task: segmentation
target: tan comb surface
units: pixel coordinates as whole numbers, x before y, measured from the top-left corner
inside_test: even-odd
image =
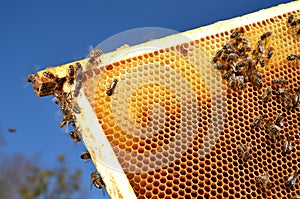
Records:
[[[270,82],[277,77],[288,80],[287,88],[294,90],[300,86],[300,60],[288,61],[287,56],[300,53],[300,35],[296,35],[297,29],[290,26],[287,22],[289,14],[300,20],[300,2],[297,1],[215,24],[113,52],[103,55],[101,66],[87,69],[85,60],[81,61],[84,69],[83,95],[77,98],[83,113],[77,116],[78,125],[82,128],[82,136],[96,166],[106,183],[111,198],[174,198],[289,198],[300,195],[299,181],[287,188],[285,182],[295,171],[300,170],[300,106],[288,111],[282,100],[273,94],[267,103],[262,102],[265,88],[275,86]],[[265,45],[265,52],[268,46],[274,48],[274,55],[266,63],[264,67],[257,67],[262,76],[263,87],[260,89],[248,82],[243,90],[233,90],[228,87],[228,81],[222,80],[222,75],[211,62],[217,51],[230,41],[230,35],[235,30],[242,30],[242,37],[248,39],[250,48],[255,49],[262,34],[268,31],[272,32]],[[256,116],[265,115],[267,120],[274,121],[279,114],[285,117],[280,135],[281,139],[290,135],[293,149],[285,155],[282,154],[283,142],[272,142],[265,128],[251,128]],[[239,156],[239,144],[251,146],[250,157],[246,162]],[[268,189],[256,182],[256,178],[267,173],[273,188]],[[119,80],[112,96],[107,96],[106,92],[114,79]],[[67,68],[68,64],[58,68]]]

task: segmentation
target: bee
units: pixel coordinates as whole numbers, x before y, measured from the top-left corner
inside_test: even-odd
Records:
[[[241,144],[237,145],[239,146],[239,152],[240,150],[239,157],[242,157],[244,161],[247,161],[250,157],[250,148],[251,150],[250,144],[246,145],[248,146],[246,147]]]
[[[284,156],[286,154],[293,149],[292,148],[291,140],[290,136],[289,136],[285,138],[284,141],[283,151],[282,152]]]
[[[288,23],[291,24],[294,20],[294,15],[289,15],[288,19]]]
[[[55,78],[54,74],[48,71],[44,71],[43,74],[43,75],[49,79],[50,79],[54,80]]]
[[[254,65],[254,63],[253,59],[249,58],[247,60],[247,64],[249,69],[253,67],[252,66]]]
[[[113,93],[116,86],[118,82],[118,81],[116,78],[111,84],[109,88],[106,93],[108,96],[111,96]]]
[[[232,53],[234,52],[234,49],[231,43],[228,43],[224,45],[223,48],[225,51],[225,53],[229,53],[227,54]]]
[[[298,59],[300,59],[300,56],[298,55],[292,54],[288,56],[287,59],[287,60],[292,61]]]
[[[81,159],[86,160],[91,159],[91,156],[89,152],[85,152],[81,154],[83,155],[80,156]]]
[[[77,81],[75,85],[75,88],[73,92],[73,97],[78,97],[78,96],[80,92],[80,90],[82,86],[82,81]]]
[[[80,114],[81,112],[79,107],[77,103],[75,102],[73,102],[72,105],[72,111],[77,114]]]
[[[271,87],[267,87],[265,90],[263,98],[263,102],[266,103],[269,101],[272,91],[272,88]]]
[[[274,53],[274,49],[271,47],[267,49],[267,58],[270,59]]]
[[[104,189],[106,185],[105,184],[103,180],[99,174],[100,173],[95,172],[91,173],[91,189],[93,184],[96,188],[101,189],[102,189],[103,193],[104,197],[105,196],[105,192]]]
[[[288,81],[280,78],[276,78],[271,81],[273,85],[274,84],[278,84],[287,85],[288,83]]]
[[[230,78],[229,84],[228,82],[230,88],[231,88],[233,91],[236,85],[236,82],[234,78]]]
[[[224,79],[229,79],[233,74],[233,72],[231,71],[229,71],[225,73],[222,77]]]
[[[295,171],[293,175],[288,178],[286,182],[286,186],[288,187],[295,184],[297,181],[300,174],[300,171]]]
[[[218,51],[215,56],[217,58],[221,57],[222,53],[223,55],[223,50],[222,49]]]
[[[287,109],[289,109],[293,108],[293,102],[290,96],[288,95],[283,95],[282,99],[283,99],[284,102]]]
[[[276,95],[285,95],[290,93],[291,91],[291,89],[280,88],[276,91]]]
[[[16,129],[14,128],[10,128],[9,127],[8,132],[13,133],[17,132],[16,131]]]
[[[67,114],[67,116],[66,114],[60,123],[60,128],[62,128],[66,126],[68,124],[74,122],[74,116],[70,114]]]
[[[35,75],[34,74],[30,74],[27,78],[27,82],[32,83],[36,82],[35,81]]]
[[[71,137],[73,141],[78,142],[82,141],[81,140],[81,136],[80,138],[79,134],[74,131],[71,131],[70,133],[70,137]]]
[[[262,86],[263,82],[262,84],[262,79],[260,77],[256,77],[254,83],[255,81],[255,85],[260,88],[262,88],[263,84]]]
[[[262,41],[271,36],[272,34],[273,33],[269,31],[267,32],[262,35],[261,34],[261,39]]]
[[[228,57],[228,55],[224,54],[226,55],[224,55],[221,57],[222,61],[227,61]]]
[[[264,186],[268,188],[266,189],[271,189],[273,185],[272,185],[268,175],[266,174],[262,175],[264,176],[259,176],[256,178],[256,182],[259,184],[263,185]]]
[[[98,49],[99,48],[96,48],[94,49],[89,53],[88,58],[89,58],[88,62],[91,64],[97,64],[97,65],[101,63],[101,58],[100,60],[101,55],[105,54],[104,53],[103,51]]]
[[[230,53],[229,56],[229,60],[234,60],[238,59],[238,55],[234,53]]]
[[[231,38],[233,39],[239,36],[241,32],[239,31],[233,31],[230,37]]]
[[[281,128],[278,126],[274,124],[270,121],[269,120],[266,124],[267,130],[270,134],[271,132],[271,135],[273,139],[273,141],[279,141],[281,140],[280,135]]]
[[[275,124],[281,126],[283,126],[282,120],[283,122],[284,118],[282,115],[278,115],[275,120]]]
[[[259,62],[262,67],[266,66],[265,65],[265,61],[263,57],[261,57],[263,56],[259,57]]]
[[[258,41],[258,45],[257,43],[258,47],[258,51],[261,53],[265,52],[264,51],[264,47],[262,43],[262,41]]]
[[[73,65],[70,65],[68,69],[68,73],[69,77],[68,76],[69,80],[68,81],[70,85],[73,85],[74,81],[75,72],[74,67]]]
[[[223,64],[217,64],[219,65],[215,65],[214,68],[218,70],[224,70],[226,66]]]
[[[258,127],[262,128],[263,121],[265,118],[265,116],[258,116],[260,117],[256,117],[254,121],[251,125],[252,129],[253,128],[257,126],[260,126]]]
[[[244,67],[245,66],[245,62],[243,61],[241,61],[237,63],[236,66],[238,68]]]
[[[294,97],[293,104],[292,108],[296,108],[298,106],[300,99],[298,98],[300,98],[298,93],[300,93],[298,91],[294,93]]]

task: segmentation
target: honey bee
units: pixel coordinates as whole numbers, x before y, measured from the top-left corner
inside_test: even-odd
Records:
[[[258,45],[257,43],[258,47],[258,51],[261,53],[265,52],[264,51],[264,47],[262,43],[262,41],[258,41]]]
[[[104,53],[103,51],[98,49],[99,48],[96,48],[94,49],[90,52],[88,56],[89,60],[88,61],[89,63],[94,65],[95,64],[97,65],[101,63],[101,58],[100,60],[101,55],[105,54]]]
[[[220,58],[223,53],[223,50],[222,49],[218,51],[213,59],[213,63],[216,63],[219,58]]]
[[[229,60],[234,60],[238,59],[238,55],[234,53],[230,53],[229,56]]]
[[[233,39],[239,36],[241,32],[242,31],[233,31],[230,37],[231,38]]]
[[[106,93],[108,96],[111,96],[113,93],[116,86],[118,82],[118,81],[116,78],[111,84],[109,88]]]
[[[263,122],[264,118],[265,120],[265,116],[258,116],[260,117],[256,117],[254,121],[251,125],[252,129],[253,128],[257,126],[261,128],[264,126],[262,126]]]
[[[224,45],[223,48],[225,51],[225,53],[229,53],[227,54],[232,53],[234,52],[234,50],[233,45],[230,43],[228,43]]]
[[[291,24],[294,20],[294,15],[289,15],[288,19],[288,23]]]
[[[78,97],[78,96],[80,92],[80,90],[82,86],[82,81],[77,81],[75,85],[75,88],[73,92],[73,97]]]
[[[241,144],[237,145],[239,146],[239,152],[240,150],[239,157],[242,157],[244,161],[247,161],[250,157],[250,148],[251,150],[250,144],[246,145],[248,146],[246,147]]]
[[[294,174],[289,177],[286,182],[286,186],[288,187],[295,184],[297,181],[300,174],[300,171],[295,171]]]
[[[233,72],[231,71],[229,71],[225,73],[222,77],[224,79],[229,79],[233,74]]]
[[[277,84],[288,85],[288,81],[280,78],[276,78],[271,81],[272,83],[273,84]]]
[[[238,68],[244,67],[245,66],[245,62],[243,61],[241,61],[237,63],[236,66]]]
[[[282,100],[283,98],[284,103],[286,108],[289,109],[293,108],[293,102],[291,97],[289,96],[291,95],[283,95]]]
[[[215,65],[214,68],[218,70],[224,70],[226,66],[223,64],[217,64],[219,65]]]
[[[55,78],[54,74],[48,71],[44,71],[43,74],[43,75],[49,79],[54,80]]]
[[[291,89],[279,88],[276,92],[277,95],[283,95],[290,94],[291,93]]]
[[[35,75],[34,74],[30,74],[27,78],[27,82],[32,83],[36,82],[35,81]]]
[[[64,117],[60,123],[60,128],[62,128],[66,126],[66,125],[74,122],[74,116],[70,114],[65,115]]]
[[[74,131],[71,131],[70,133],[70,137],[71,137],[73,141],[78,142],[82,141],[81,140],[81,136],[80,138],[79,134]]]
[[[272,91],[271,87],[267,87],[265,90],[263,98],[263,102],[266,103],[268,102],[272,93]]]
[[[262,79],[258,77],[256,77],[255,81],[255,85],[260,88],[262,88],[263,84],[262,86],[263,82],[262,84]]]
[[[259,62],[262,67],[266,66],[265,65],[265,61],[263,57],[261,55],[259,58]]]
[[[281,137],[280,139],[280,134],[281,128],[278,126],[274,124],[270,121],[269,120],[266,124],[267,130],[271,135],[273,139],[273,141],[280,141]]]
[[[80,114],[81,112],[79,107],[77,103],[75,102],[73,102],[72,105],[72,111],[77,114]]]
[[[286,154],[293,149],[292,148],[291,140],[290,136],[286,137],[285,136],[283,150],[282,152],[284,156]]]
[[[291,61],[295,60],[300,59],[300,56],[295,54],[292,54],[288,56],[287,59],[287,60]]]
[[[75,72],[74,67],[73,65],[70,65],[68,69],[68,75],[69,75],[68,79],[70,79],[68,81],[70,85],[73,85],[74,81]]]
[[[262,35],[261,34],[261,39],[262,41],[271,36],[272,34],[273,33],[269,31],[267,32]]]
[[[81,159],[86,160],[91,159],[91,156],[89,152],[85,152],[81,154],[83,155],[80,156]]]
[[[273,185],[272,185],[268,175],[266,174],[262,175],[264,176],[259,176],[256,178],[256,182],[261,185],[265,186],[267,189],[271,189]]]
[[[278,115],[275,120],[275,124],[278,125],[283,126],[282,120],[283,122],[284,118],[282,115]]]
[[[270,59],[274,53],[274,49],[271,47],[267,49],[267,58]]]
[[[101,189],[102,189],[103,193],[104,197],[105,196],[105,192],[104,189],[106,185],[105,184],[99,173],[95,172],[91,173],[91,189],[93,184],[96,188]]]
[[[296,108],[298,105],[300,100],[299,97],[300,99],[299,92],[300,91],[296,91],[294,94],[293,104],[292,108]]]

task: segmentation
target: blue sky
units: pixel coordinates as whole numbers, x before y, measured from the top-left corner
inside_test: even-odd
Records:
[[[1,92],[0,105],[0,130],[7,142],[4,149],[9,155],[19,151],[30,157],[39,152],[44,165],[53,165],[55,158],[58,154],[65,154],[70,162],[70,167],[80,168],[84,171],[83,176],[84,180],[83,185],[89,192],[89,177],[92,168],[91,164],[82,162],[79,157],[80,153],[85,150],[84,146],[73,142],[66,133],[59,128],[58,107],[51,101],[51,97],[38,98],[33,92],[30,85],[25,81],[28,74],[35,72],[48,66],[53,66],[87,57],[89,45],[96,46],[107,38],[126,30],[143,27],[161,27],[175,30],[180,32],[211,24],[220,20],[224,20],[290,1],[264,0],[239,1],[235,0],[195,1],[188,0],[182,1],[175,0],[169,1],[165,0],[139,1],[135,0],[121,1],[104,1],[98,0],[78,1],[64,0],[40,1],[0,0],[0,56],[1,60],[0,87]],[[102,198],[102,192],[93,188],[89,198]],[[9,127],[16,127],[17,131],[14,135],[6,132]]]

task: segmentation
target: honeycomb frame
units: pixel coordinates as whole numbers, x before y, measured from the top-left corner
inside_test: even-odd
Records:
[[[268,103],[262,103],[265,88],[273,86],[271,80],[278,77],[288,80],[288,88],[297,89],[300,81],[300,60],[288,61],[287,56],[300,53],[299,37],[287,23],[288,15],[293,14],[300,20],[300,2],[296,1],[211,25],[113,52],[104,54],[100,67],[84,69],[83,86],[80,96],[76,100],[82,110],[81,114],[76,115],[76,122],[82,130],[82,137],[96,167],[105,182],[111,198],[259,198],[290,198],[300,195],[300,184],[296,183],[290,187],[285,186],[286,179],[300,168],[300,106],[289,111],[284,107],[282,101],[274,94]],[[240,28],[251,45],[255,46],[261,35],[270,30],[273,34],[267,45],[274,47],[275,53],[265,66],[260,68],[264,88],[260,89],[248,83],[243,91],[230,89],[211,63],[215,53],[229,41],[231,33]],[[265,115],[267,120],[273,121],[278,114],[285,116],[280,137],[291,136],[292,151],[283,156],[281,142],[271,142],[266,131],[251,127],[257,115]],[[239,144],[246,145],[251,144],[250,159],[244,162],[239,156]],[[255,179],[267,173],[273,186],[270,190],[259,184]],[[114,79],[119,80],[113,96],[107,96],[105,92]],[[168,150],[166,155],[163,150],[166,145]],[[60,66],[65,69],[69,64]],[[82,60],[83,66],[86,60]]]

